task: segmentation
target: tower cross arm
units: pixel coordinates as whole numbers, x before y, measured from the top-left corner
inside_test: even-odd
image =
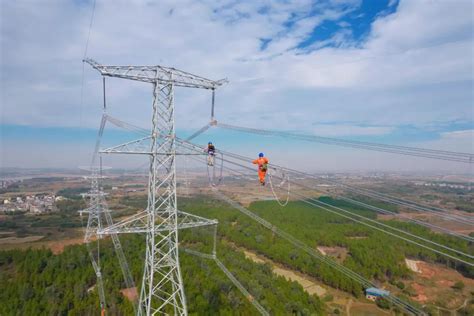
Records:
[[[104,76],[114,77],[145,82],[152,83],[168,84],[173,83],[175,86],[184,87],[206,89],[215,89],[228,81],[227,79],[223,79],[215,81],[173,68],[156,65],[154,66],[124,66],[102,65],[92,59],[88,58],[83,60],[97,70]]]

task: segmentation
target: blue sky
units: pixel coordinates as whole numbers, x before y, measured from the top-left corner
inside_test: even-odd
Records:
[[[354,7],[347,3],[346,8],[350,13],[337,20],[326,20],[318,26],[314,27],[309,36],[296,45],[298,49],[312,51],[312,45],[330,40],[338,34],[344,34],[344,41],[330,41],[319,48],[328,47],[337,47],[343,45],[347,45],[352,42],[352,45],[357,45],[364,42],[370,33],[371,26],[376,18],[394,13],[397,7],[398,1],[391,1],[387,0],[373,1],[361,1],[359,5]],[[317,13],[311,12],[312,16]]]
[[[175,67],[213,79],[228,78],[230,83],[217,91],[217,119],[243,126],[293,131],[316,135],[473,152],[473,22],[471,1],[457,0],[453,2],[416,0],[412,1],[331,0],[321,1],[194,1],[124,2],[97,0],[96,8],[87,55],[105,64],[161,64]],[[40,4],[24,1],[2,2],[1,54],[1,167],[72,167],[86,163],[92,150],[101,113],[101,78],[87,66],[82,74],[82,62],[93,1],[64,1],[48,0]],[[371,154],[346,152],[323,146],[309,147],[303,144],[276,139],[265,139],[215,130],[198,140],[203,143],[212,138],[229,149],[251,153],[267,147],[274,156],[287,147],[295,156],[285,154],[282,164],[324,152],[325,161],[319,161],[322,167],[332,168],[335,155],[356,155],[361,161],[341,161],[339,167],[347,169],[364,167]],[[149,126],[151,94],[150,86],[109,79],[107,93],[110,114],[140,126]],[[207,92],[176,89],[176,125],[180,136],[190,133],[209,121],[210,96]],[[421,161],[406,161],[403,165],[395,157],[387,156],[387,163],[379,168],[415,168]],[[134,137],[110,128],[106,141],[110,144]],[[28,147],[37,155],[28,155]]]

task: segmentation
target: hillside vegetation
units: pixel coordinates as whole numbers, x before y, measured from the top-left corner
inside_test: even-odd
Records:
[[[268,264],[258,264],[245,258],[244,254],[234,249],[233,245],[244,247],[292,269],[313,277],[325,284],[359,298],[363,296],[363,288],[355,282],[275,236],[259,224],[232,208],[208,197],[181,199],[178,206],[180,210],[219,220],[217,253],[223,262],[262,305],[273,314],[317,315],[328,314],[328,308],[319,297],[308,295],[298,283],[289,281],[275,275]],[[49,250],[13,250],[0,252],[0,283],[3,287],[0,293],[0,315],[24,314],[87,315],[97,314],[99,301],[95,288],[95,277],[85,246],[70,246],[62,253],[56,256]],[[444,258],[376,231],[364,227],[337,216],[299,202],[290,202],[287,207],[281,207],[271,201],[252,203],[249,208],[260,216],[314,248],[321,246],[346,248],[348,253],[341,262],[354,271],[380,284],[392,284],[403,288],[403,281],[410,279],[412,273],[406,268],[404,260],[407,257],[448,264]],[[189,312],[196,315],[229,314],[253,315],[258,313],[212,261],[195,257],[181,251],[180,258]],[[109,315],[129,315],[132,311],[132,305],[120,292],[125,286],[109,239],[101,242],[101,255]],[[135,280],[141,280],[144,256],[143,236],[122,236],[123,246]],[[209,253],[212,245],[212,229],[201,228],[196,230],[185,230],[180,232],[180,245]],[[426,229],[410,224],[390,220],[389,225],[398,226],[466,251],[473,251],[467,243],[450,237],[433,233]],[[145,207],[147,200],[143,197],[130,200],[130,204],[124,199],[121,203],[134,208]],[[349,208],[342,202],[322,197],[325,202]],[[409,299],[410,291],[401,289],[397,295]],[[376,217],[372,212],[352,209],[365,216]],[[458,269],[471,276],[473,271],[458,265]]]

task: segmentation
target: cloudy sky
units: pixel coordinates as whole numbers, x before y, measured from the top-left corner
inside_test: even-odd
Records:
[[[473,86],[474,72],[474,9],[472,0],[410,0],[228,1],[145,1],[97,0],[86,55],[104,64],[159,64],[174,67],[212,79],[228,78],[229,83],[217,90],[217,120],[243,126],[293,131],[317,135],[469,152],[473,152],[474,92]],[[1,145],[0,165],[4,167],[73,167],[88,163],[102,111],[101,79],[97,72],[82,63],[85,52],[94,0],[20,0],[1,2]],[[238,133],[214,130],[198,139],[201,144],[212,138],[220,147],[250,155],[263,150],[279,163],[290,164],[299,161],[303,167],[314,169],[439,170],[469,171],[469,167],[419,159],[370,153],[278,139],[243,136]],[[140,126],[149,127],[151,107],[151,87],[145,84],[110,78],[107,82],[108,111],[111,115]],[[176,88],[176,122],[179,134],[185,135],[209,122],[210,92]],[[112,129],[108,133],[110,143],[133,137]]]

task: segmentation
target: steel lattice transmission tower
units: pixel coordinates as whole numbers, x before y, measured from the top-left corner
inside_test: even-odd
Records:
[[[99,172],[97,168],[91,168],[91,190],[82,196],[90,198],[89,206],[87,209],[79,211],[82,220],[83,213],[88,215],[87,226],[85,230],[84,242],[86,245],[93,267],[97,280],[97,285],[101,309],[101,310],[105,310],[106,304],[102,275],[98,253],[95,257],[91,244],[94,238],[99,238],[95,233],[103,227],[102,217],[101,198],[103,194],[99,187]]]
[[[100,303],[102,311],[105,311],[107,306],[104,290],[104,285],[102,273],[102,268],[99,259],[99,248],[95,255],[91,245],[95,238],[97,243],[104,237],[98,234],[105,226],[113,226],[113,220],[105,199],[106,193],[104,193],[100,185],[100,180],[103,179],[102,172],[102,162],[99,167],[91,166],[90,171],[91,188],[89,192],[81,195],[90,198],[89,205],[87,209],[79,211],[82,219],[82,214],[88,214],[87,226],[85,230],[84,242],[87,247],[97,279],[97,285]],[[128,289],[135,289],[135,285],[127,262],[124,254],[120,240],[117,234],[109,234],[112,240],[114,247],[123,275],[125,284]],[[136,301],[132,301],[134,308],[136,311]]]
[[[143,154],[149,156],[148,198],[147,209],[143,212],[137,214],[128,219],[103,229],[99,234],[134,233],[146,233],[146,256],[138,309],[138,315],[173,314],[186,315],[187,310],[182,278],[180,270],[178,250],[178,220],[184,217],[177,210],[175,159],[176,155],[176,148],[174,110],[174,86],[181,87],[207,89],[213,91],[226,80],[214,81],[172,68],[157,66],[104,66],[90,59],[83,60],[100,72],[102,76],[114,77],[151,83],[153,87],[152,118],[152,127],[150,136],[102,151],[104,153]],[[199,226],[200,217],[192,217],[191,225]],[[184,214],[186,220],[190,219],[192,214]]]

